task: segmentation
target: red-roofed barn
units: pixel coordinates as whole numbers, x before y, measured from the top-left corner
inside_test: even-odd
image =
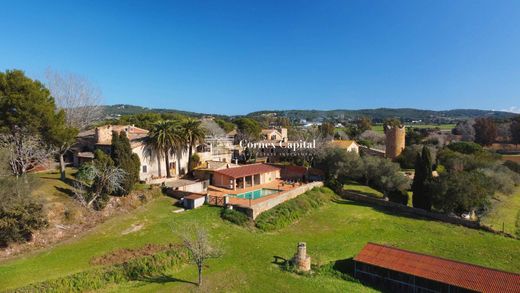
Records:
[[[354,259],[355,263],[355,274],[356,278],[380,288],[385,292],[448,292],[452,293],[461,292],[520,292],[520,274],[511,273],[466,263],[418,253],[373,243],[368,243]]]

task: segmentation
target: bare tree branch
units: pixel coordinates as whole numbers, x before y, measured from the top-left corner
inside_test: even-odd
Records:
[[[37,136],[27,134],[23,129],[10,134],[4,134],[0,135],[0,145],[8,150],[9,153],[8,158],[10,167],[14,175],[18,176],[25,174],[34,167],[48,163],[49,159],[55,154],[55,150],[51,147],[44,144],[43,140]]]
[[[47,85],[56,102],[58,108],[64,110],[66,115],[66,121],[67,125],[81,130],[85,129],[98,119],[102,117],[103,111],[101,106],[102,96],[100,89],[94,86],[88,79],[72,73],[62,73],[48,69],[46,73]]]
[[[198,270],[198,286],[202,285],[202,270],[204,263],[207,259],[220,257],[222,252],[212,246],[209,239],[208,234],[206,230],[198,226],[194,226],[192,227],[186,227],[184,234],[181,236],[183,240],[184,245],[189,252],[190,260],[197,266]]]

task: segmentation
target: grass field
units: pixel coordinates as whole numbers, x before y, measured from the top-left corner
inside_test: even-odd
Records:
[[[313,263],[322,264],[354,257],[368,241],[394,245],[403,248],[515,272],[520,272],[520,241],[458,226],[395,215],[375,208],[343,200],[332,202],[313,212],[298,222],[276,232],[264,233],[240,227],[221,220],[219,208],[205,206],[199,209],[176,214],[170,198],[162,197],[139,208],[133,213],[115,217],[100,225],[83,237],[69,241],[55,247],[0,264],[0,290],[21,286],[30,283],[58,277],[92,268],[89,262],[92,258],[122,247],[133,248],[142,246],[147,243],[165,243],[178,241],[175,231],[181,231],[186,224],[195,223],[207,228],[212,238],[224,252],[222,258],[210,260],[205,271],[203,291],[224,292],[367,292],[372,290],[357,283],[326,275],[307,277],[283,271],[276,265],[271,263],[274,255],[289,258],[294,254],[298,241],[306,241]],[[190,264],[168,272],[164,276],[107,287],[103,292],[133,291],[142,292],[186,292],[199,290],[191,282],[196,281],[196,268]],[[128,234],[122,233],[137,224],[143,225],[142,229]]]
[[[351,180],[344,185],[344,190],[346,190],[351,191],[378,198],[382,198],[383,194],[380,192],[368,186],[364,185],[352,180]]]
[[[60,180],[60,173],[57,171],[54,172],[39,173],[35,175],[40,181],[37,188],[33,191],[33,195],[42,200],[49,217],[50,223],[59,223],[65,221],[65,214],[73,216],[85,211],[71,198],[71,186]],[[74,170],[73,169],[67,168],[66,171],[67,178],[72,181]]]
[[[453,124],[415,124],[411,125],[406,125],[407,128],[412,128],[410,127],[417,128],[438,128],[442,130],[450,130],[452,129],[457,125]],[[383,125],[381,124],[377,124],[372,126],[372,130],[374,131],[383,133]]]
[[[492,201],[492,209],[480,220],[485,224],[490,226],[495,229],[509,233],[520,237],[520,186],[513,194],[509,195],[497,194]]]

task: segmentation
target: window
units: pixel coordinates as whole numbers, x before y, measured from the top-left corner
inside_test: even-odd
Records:
[[[143,165],[142,167],[142,171],[143,173],[147,173],[147,165]]]

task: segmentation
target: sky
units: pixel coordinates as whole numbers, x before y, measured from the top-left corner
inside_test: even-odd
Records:
[[[405,107],[437,110],[442,109],[469,108],[520,111],[520,1],[476,0],[367,1],[363,0],[319,1],[244,1],[7,1],[1,0],[0,19],[0,70],[21,69],[30,77],[43,80],[47,68],[83,75],[102,90],[105,104],[130,104],[156,108],[167,108],[217,114],[244,114],[258,110],[307,109],[355,109],[389,107]]]

